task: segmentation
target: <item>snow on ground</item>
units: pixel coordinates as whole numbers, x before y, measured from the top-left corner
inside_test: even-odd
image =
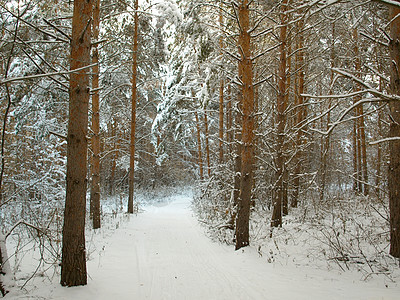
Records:
[[[96,233],[92,238],[93,249],[88,247],[89,256],[88,267],[88,286],[69,288],[61,287],[58,282],[60,276],[48,277],[37,277],[30,281],[24,291],[14,291],[6,297],[12,299],[68,299],[81,300],[94,299],[98,300],[151,299],[157,300],[168,299],[178,300],[183,299],[241,299],[396,299],[400,299],[400,284],[391,282],[388,286],[380,280],[360,281],[360,275],[351,272],[339,273],[310,267],[292,266],[275,263],[269,263],[254,249],[250,247],[235,252],[232,247],[215,243],[206,237],[191,211],[190,206],[191,196],[174,196],[163,202],[156,202],[144,208],[144,212],[121,223],[112,235],[104,230]]]

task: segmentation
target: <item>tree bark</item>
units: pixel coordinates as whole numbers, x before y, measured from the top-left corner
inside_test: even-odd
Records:
[[[388,176],[389,194],[390,224],[390,254],[395,257],[400,258],[400,140],[389,141],[390,157],[389,172]],[[391,40],[389,44],[389,48],[391,59],[391,75],[390,84],[391,92],[396,95],[400,95],[400,21],[400,17],[394,18],[400,14],[400,8],[396,7],[391,7],[390,9],[389,20],[395,19],[390,23],[390,32]],[[391,118],[389,137],[400,137],[400,102],[396,101],[392,101],[389,105],[390,111],[390,120]]]
[[[135,140],[136,122],[136,114],[137,92],[137,65],[138,43],[138,0],[135,0],[134,9],[135,7],[134,20],[134,31],[133,42],[132,65],[132,77],[131,81],[132,87],[131,122],[130,143],[130,157],[129,180],[128,210],[126,211],[131,214],[134,213],[134,179],[135,157],[135,146],[136,138]]]
[[[249,245],[249,230],[250,208],[253,177],[254,145],[254,97],[253,74],[253,67],[251,57],[252,53],[251,44],[251,37],[249,32],[250,26],[250,9],[248,0],[243,0],[238,7],[238,14],[240,29],[238,44],[241,55],[241,59],[239,63],[239,77],[242,83],[241,89],[242,93],[242,138],[241,161],[241,173],[240,190],[236,226],[236,250]]]
[[[91,129],[93,134],[92,139],[92,171],[90,207],[90,213],[93,223],[93,229],[97,229],[101,227],[100,208],[100,140],[99,95],[98,86],[99,88],[99,65],[98,67],[99,57],[98,47],[96,43],[92,48],[92,63],[96,63],[92,70],[92,90],[94,90],[92,97],[92,125]],[[93,8],[93,20],[92,24],[93,40],[97,41],[99,37],[100,15],[100,0],[95,0]]]
[[[83,70],[70,74],[70,92],[69,113],[67,145],[67,167],[66,190],[66,198],[64,216],[61,273],[61,285],[66,286],[87,285],[86,255],[85,246],[85,219],[86,203],[87,177],[87,152],[88,144],[87,140],[88,124],[89,80],[88,70]],[[90,24],[92,9],[92,1],[88,0],[74,0],[74,7],[72,25],[71,58],[70,69],[72,70],[84,67],[90,64],[90,42],[91,28]]]
[[[197,111],[195,113],[196,123],[197,135],[198,153],[198,159],[199,171],[200,179],[202,180],[204,179],[203,168],[202,154],[201,139],[200,128],[199,119]]]

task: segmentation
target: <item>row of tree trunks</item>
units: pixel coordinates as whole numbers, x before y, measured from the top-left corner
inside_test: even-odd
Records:
[[[253,74],[253,66],[251,57],[252,53],[251,46],[251,36],[249,31],[250,27],[250,10],[249,6],[251,1],[243,0],[238,4],[238,16],[240,32],[238,42],[238,46],[241,57],[238,68],[239,77],[241,81],[242,107],[242,138],[241,161],[241,169],[240,190],[236,224],[236,250],[249,245],[249,225],[250,211],[251,195],[253,183],[254,139],[254,97]]]
[[[87,285],[87,280],[85,241],[85,223],[86,201],[87,179],[87,155],[88,143],[87,139],[88,127],[88,107],[90,96],[90,90],[88,70],[84,69],[70,75],[70,93],[68,131],[67,142],[67,165],[66,188],[66,196],[64,216],[61,273],[61,285],[68,286]],[[74,4],[72,24],[71,52],[71,56],[70,70],[86,67],[90,64],[90,46],[91,26],[88,26],[92,13],[92,0],[75,0]]]
[[[100,228],[100,154],[100,120],[99,113],[100,115],[99,106],[99,64],[98,66],[99,58],[98,44],[96,42],[92,47],[92,63],[96,64],[92,70],[92,88],[93,92],[92,97],[92,125],[91,127],[93,136],[91,140],[92,150],[92,174],[90,200],[90,215],[92,219],[94,229]],[[100,0],[95,0],[93,8],[93,17],[92,26],[93,40],[97,41],[99,37],[100,17]]]
[[[137,71],[138,39],[138,0],[135,0],[134,9],[135,7],[134,20],[134,32],[133,41],[132,64],[132,77],[131,82],[132,86],[131,121],[130,144],[130,157],[129,180],[129,184],[128,207],[127,212],[132,214],[134,211],[134,179],[135,157],[135,149],[136,115],[137,93]]]

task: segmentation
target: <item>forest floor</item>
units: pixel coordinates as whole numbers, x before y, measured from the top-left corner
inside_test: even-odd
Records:
[[[100,231],[90,233],[88,251],[89,255],[88,268],[88,285],[83,287],[65,288],[60,286],[58,274],[34,277],[22,290],[16,288],[5,298],[14,299],[97,299],[135,299],[139,300],[146,299],[162,300],[167,299],[216,299],[261,299],[400,299],[400,282],[387,284],[382,279],[362,280],[357,272],[340,272],[307,266],[296,266],[275,262],[269,262],[254,248],[250,247],[234,252],[233,247],[213,242],[204,234],[204,230],[193,215],[191,208],[191,196],[179,195],[155,202],[144,207],[139,215],[125,216],[119,220],[112,230],[105,225]],[[16,278],[23,282],[22,269]]]

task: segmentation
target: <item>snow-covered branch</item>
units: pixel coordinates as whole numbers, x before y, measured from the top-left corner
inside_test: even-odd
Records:
[[[389,137],[387,138],[381,139],[376,141],[370,142],[368,143],[371,145],[376,145],[382,143],[394,141],[400,141],[400,137]]]
[[[41,74],[25,76],[20,77],[8,78],[4,80],[0,81],[0,85],[18,81],[21,81],[31,79],[36,79],[45,77],[49,77],[59,75],[65,75],[78,72],[86,69],[91,68],[97,65],[98,64],[91,64],[89,65],[81,68],[73,69],[75,70],[57,72]]]

